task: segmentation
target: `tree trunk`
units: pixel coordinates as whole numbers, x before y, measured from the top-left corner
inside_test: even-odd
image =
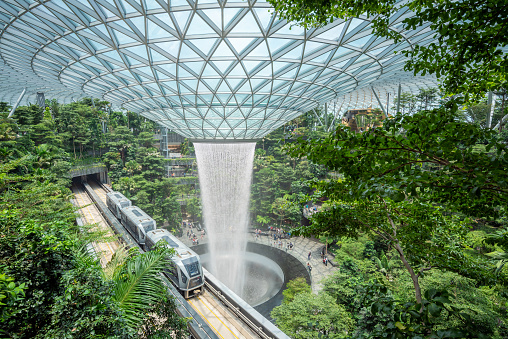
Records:
[[[401,247],[397,241],[394,246],[398,253],[403,263],[407,270],[410,274],[412,279],[415,291],[415,295],[417,302],[417,303],[422,304],[421,288],[419,284],[419,276],[415,273],[413,269],[407,261],[405,257],[404,253]]]

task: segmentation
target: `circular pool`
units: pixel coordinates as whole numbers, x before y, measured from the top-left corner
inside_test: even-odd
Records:
[[[237,293],[250,305],[267,318],[271,320],[270,313],[273,308],[281,304],[283,298],[282,293],[286,288],[287,282],[299,277],[304,277],[310,286],[310,278],[307,270],[303,263],[289,253],[274,247],[252,242],[248,243],[246,255],[246,273],[243,293]],[[200,256],[204,268],[208,268],[209,257],[207,253],[207,244],[202,244],[191,248]]]

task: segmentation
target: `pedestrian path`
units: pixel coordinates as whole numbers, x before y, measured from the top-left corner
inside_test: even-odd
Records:
[[[292,249],[288,249],[287,252],[291,254],[301,262],[305,267],[309,262],[312,268],[311,275],[312,289],[314,293],[316,293],[323,289],[322,281],[325,277],[329,276],[338,271],[338,267],[333,267],[329,262],[327,266],[323,264],[320,253],[324,245],[318,241],[314,239],[299,237],[293,237],[290,239],[282,239],[282,249],[286,249],[287,244],[291,241],[294,245]],[[250,232],[248,241],[255,242],[271,246],[279,246],[274,244],[273,238],[269,236],[261,236],[256,238],[255,234],[251,233]],[[193,243],[186,235],[188,228],[184,228],[184,235],[180,238],[187,246],[192,247]],[[207,243],[208,240],[206,234],[202,239],[200,232],[195,232],[200,244]],[[311,257],[308,261],[308,255],[311,251]]]

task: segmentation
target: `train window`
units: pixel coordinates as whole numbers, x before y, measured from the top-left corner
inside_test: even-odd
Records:
[[[169,266],[169,271],[172,276],[176,278],[177,278],[178,274],[177,276],[177,268],[176,266],[172,261]]]
[[[145,232],[149,232],[150,231],[155,230],[155,228],[152,221],[148,222],[143,222],[142,225],[145,231]]]
[[[184,265],[191,278],[195,276],[200,274],[199,269],[199,263],[197,259],[195,258],[190,258],[188,259],[182,260],[182,262]]]
[[[120,203],[121,207],[123,208],[124,207],[128,207],[129,205],[130,204],[126,201],[124,201]]]
[[[133,208],[132,212],[135,216],[140,217],[142,217],[142,215],[138,210],[134,209]]]
[[[115,197],[119,199],[123,198],[122,195],[118,194],[115,194]]]
[[[178,248],[180,246],[170,238],[167,236],[163,236],[162,239],[166,241],[170,246],[170,247],[174,248]]]
[[[186,284],[187,282],[187,278],[183,272],[182,270],[181,275],[181,279],[183,284]]]

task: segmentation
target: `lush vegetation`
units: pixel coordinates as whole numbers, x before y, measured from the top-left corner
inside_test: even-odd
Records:
[[[314,312],[325,315],[325,305],[296,304],[297,297],[310,294],[303,291],[273,311],[278,324],[298,335],[314,331],[336,337],[371,338],[503,338],[508,335],[507,314],[507,275],[506,266],[508,183],[505,178],[508,169],[507,134],[503,127],[505,113],[507,55],[501,50],[508,45],[506,35],[506,1],[444,1],[436,2],[413,0],[406,2],[369,0],[359,1],[270,0],[279,16],[306,27],[319,27],[338,19],[366,16],[371,20],[374,34],[399,42],[425,22],[432,31],[433,44],[415,44],[414,48],[399,53],[408,57],[405,68],[417,75],[434,74],[440,81],[440,100],[435,89],[421,91],[417,96],[406,92],[394,101],[402,107],[395,117],[384,121],[383,126],[356,133],[341,125],[329,135],[318,140],[301,140],[286,147],[289,156],[309,160],[339,174],[337,178],[313,183],[314,195],[305,199],[326,200],[321,212],[313,215],[310,225],[293,229],[296,234],[335,238],[335,261],[341,272],[328,279],[316,300],[332,297],[337,305],[345,307],[345,324],[351,318],[355,321],[350,331],[328,325],[331,315],[314,323],[292,323],[285,315],[288,309],[304,313],[309,306]],[[489,123],[490,108],[485,99],[489,90],[501,98]],[[389,28],[396,16],[407,10],[413,14],[400,17],[396,29]],[[490,130],[496,123],[499,129]]]
[[[271,133],[257,144],[257,148],[255,152],[253,182],[251,188],[251,199],[250,206],[252,223],[263,229],[270,226],[288,229],[300,224],[302,216],[300,200],[311,191],[307,181],[313,178],[325,178],[328,174],[324,166],[316,164],[306,159],[292,158],[282,149],[286,139],[291,140],[300,135],[322,136],[326,134],[323,125],[317,128],[313,127],[317,119],[312,112],[303,115],[289,124]]]
[[[143,254],[120,251],[106,268],[102,268],[99,262],[87,249],[90,242],[101,239],[102,234],[91,232],[92,224],[78,227],[75,220],[77,216],[75,208],[71,203],[70,180],[67,176],[70,167],[84,159],[102,154],[107,158],[112,158],[108,149],[119,150],[128,159],[131,146],[122,147],[120,134],[142,139],[146,123],[135,117],[111,112],[107,114],[99,108],[107,104],[98,102],[94,108],[89,99],[68,105],[58,105],[55,101],[44,111],[37,106],[21,107],[17,109],[13,119],[7,119],[8,106],[2,103],[0,119],[0,272],[0,336],[12,338],[155,338],[172,336],[185,337],[186,321],[176,316],[174,302],[167,296],[159,275],[170,253],[163,249]],[[142,160],[146,160],[148,151],[140,146],[137,153]],[[106,124],[109,132],[103,131]],[[148,147],[148,137],[144,135]],[[139,130],[136,136],[133,131]]]
[[[311,292],[286,292],[292,298],[271,313],[279,325],[297,336],[312,337],[315,331],[339,338],[376,338],[381,337],[408,338],[502,338],[508,335],[507,312],[508,272],[504,266],[506,258],[506,208],[508,196],[508,153],[504,134],[484,127],[486,111],[473,117],[467,112],[458,112],[445,103],[441,107],[398,115],[384,122],[383,126],[360,133],[351,132],[346,126],[338,126],[334,133],[318,139],[303,139],[287,144],[284,149],[292,157],[306,159],[339,173],[341,177],[312,182],[313,194],[301,200],[326,201],[320,213],[313,214],[310,226],[295,227],[292,232],[306,236],[317,235],[334,240],[334,262],[340,266],[340,272],[326,280],[324,289],[313,302],[323,299],[323,304],[296,302]],[[345,329],[333,326],[331,309],[329,297],[339,306],[344,307],[343,319],[346,324],[352,319],[354,324]],[[299,313],[318,312],[323,318],[304,323],[287,317],[288,312]],[[497,116],[503,116],[505,112],[497,112]]]

